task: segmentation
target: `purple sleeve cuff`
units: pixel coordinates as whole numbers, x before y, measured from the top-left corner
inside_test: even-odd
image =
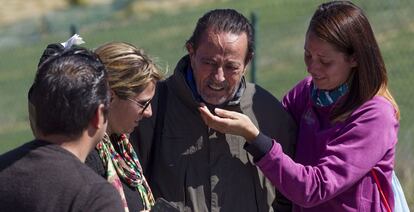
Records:
[[[254,159],[254,162],[256,162],[260,160],[265,154],[269,152],[273,145],[273,143],[272,139],[260,132],[256,139],[251,142],[250,144],[248,143],[247,142],[244,146],[244,149],[252,155]]]

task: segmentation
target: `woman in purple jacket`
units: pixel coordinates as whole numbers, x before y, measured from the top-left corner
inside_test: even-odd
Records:
[[[214,116],[206,107],[200,107],[201,115],[208,126],[219,131],[243,136],[248,143],[245,147],[255,158],[256,164],[281,192],[294,203],[293,211],[387,211],[385,202],[389,203],[389,209],[393,208],[394,204],[391,181],[399,123],[399,112],[398,107],[387,87],[387,76],[385,66],[377,43],[370,25],[362,10],[349,1],[335,1],[320,5],[312,17],[306,36],[304,51],[304,58],[309,76],[297,84],[283,99],[283,105],[295,120],[299,128],[296,156],[293,160],[284,154],[277,138],[272,139],[259,132],[257,128],[246,115],[216,108]]]

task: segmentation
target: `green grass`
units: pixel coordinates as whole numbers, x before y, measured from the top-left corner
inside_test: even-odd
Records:
[[[259,1],[239,0],[222,1],[207,1],[201,5],[184,7],[177,11],[171,12],[162,11],[149,13],[144,16],[139,14],[131,16],[119,12],[101,19],[102,13],[94,18],[86,17],[86,21],[81,19],[91,8],[67,11],[72,16],[80,15],[77,19],[80,33],[86,42],[86,46],[91,48],[108,41],[125,41],[144,48],[149,54],[157,57],[160,65],[171,73],[178,59],[185,54],[184,44],[192,32],[198,18],[209,9],[218,8],[236,8],[247,16],[253,12],[258,16],[257,37],[257,75],[258,83],[279,98],[299,80],[303,78],[306,74],[303,62],[303,50],[304,34],[310,18],[315,8],[321,1],[295,0],[263,0]],[[400,106],[402,116],[397,150],[396,169],[402,183],[411,207],[414,209],[414,199],[411,195],[414,191],[414,179],[411,174],[414,170],[414,162],[412,154],[414,147],[412,143],[414,135],[414,113],[410,107],[414,106],[411,84],[414,79],[414,73],[411,69],[414,65],[414,41],[414,24],[412,17],[414,3],[407,1],[390,1],[386,0],[368,1],[359,0],[354,2],[364,8],[372,24],[389,72],[391,90]],[[61,30],[57,27],[51,27],[57,32],[47,35],[39,36],[39,40],[29,42],[22,46],[9,47],[0,49],[0,127],[0,154],[25,142],[32,138],[27,118],[27,91],[33,79],[38,59],[45,46],[49,43],[66,40],[67,32]],[[58,26],[69,26],[69,22],[65,23],[65,11],[54,14],[60,18],[49,17],[49,21]],[[53,23],[54,19],[60,23]]]

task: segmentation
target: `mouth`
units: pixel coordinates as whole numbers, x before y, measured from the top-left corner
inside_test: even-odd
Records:
[[[207,86],[212,90],[216,91],[220,91],[224,90],[225,86],[222,85],[210,84]]]
[[[321,76],[311,75],[313,79],[317,80],[321,80],[324,78]]]

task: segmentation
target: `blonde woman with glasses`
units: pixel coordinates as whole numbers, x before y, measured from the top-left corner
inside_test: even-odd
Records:
[[[125,211],[146,211],[151,209],[155,202],[151,191],[145,178],[138,158],[129,140],[129,135],[138,124],[141,119],[152,115],[151,100],[155,92],[156,83],[163,78],[157,66],[143,51],[130,44],[122,42],[111,42],[98,47],[95,52],[105,66],[108,72],[108,79],[111,95],[108,116],[108,127],[105,136],[88,157],[86,163],[98,173],[109,181],[117,190],[120,194],[124,204]]]

